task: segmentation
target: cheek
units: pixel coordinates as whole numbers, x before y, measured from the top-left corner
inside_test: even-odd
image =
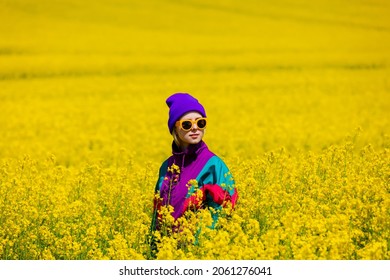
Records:
[[[204,130],[199,130],[200,137],[202,138],[204,135]]]
[[[184,140],[187,133],[188,132],[182,131],[184,130],[179,130],[177,134],[178,134],[179,138],[182,140]]]

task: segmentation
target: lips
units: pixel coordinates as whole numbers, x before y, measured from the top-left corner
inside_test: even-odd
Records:
[[[189,136],[192,138],[196,138],[200,135],[198,134],[190,134]]]

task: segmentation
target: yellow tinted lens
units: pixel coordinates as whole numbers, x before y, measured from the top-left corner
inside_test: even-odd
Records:
[[[183,129],[186,130],[188,130],[192,128],[192,122],[190,121],[183,121],[181,124]]]
[[[200,119],[198,120],[197,121],[197,127],[201,129],[205,128],[206,126],[206,119]]]

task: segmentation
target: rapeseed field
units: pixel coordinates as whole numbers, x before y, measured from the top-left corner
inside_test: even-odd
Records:
[[[238,260],[261,259],[303,260],[326,259],[356,260],[363,259],[390,259],[390,20],[390,5],[386,0],[364,1],[324,1],[290,0],[262,1],[152,0],[148,1],[0,0],[0,259],[89,259],[233,259]],[[156,234],[158,250],[153,252],[148,243],[155,187],[160,164],[170,155],[172,138],[167,128],[168,112],[165,99],[174,92],[189,92],[201,101],[206,109],[209,123],[204,139],[208,146],[228,164],[240,195],[234,210],[226,208],[214,230],[210,229],[211,218],[208,210],[189,212],[183,220],[185,230],[179,233]],[[166,224],[173,223],[168,209],[164,209]]]

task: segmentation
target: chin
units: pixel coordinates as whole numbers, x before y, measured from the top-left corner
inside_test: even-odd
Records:
[[[198,144],[201,140],[202,139],[197,139],[193,140],[195,139],[191,139],[187,142],[190,144]]]

